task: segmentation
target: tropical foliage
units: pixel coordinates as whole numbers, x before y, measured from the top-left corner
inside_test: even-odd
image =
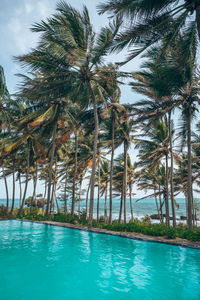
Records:
[[[1,178],[5,185],[6,206],[5,211],[7,215],[12,215],[16,206],[16,190],[19,186],[19,217],[29,208],[31,214],[39,214],[49,218],[57,218],[54,214],[62,214],[63,220],[82,220],[90,227],[103,220],[105,228],[110,229],[114,226],[120,230],[126,230],[125,224],[131,220],[130,231],[137,230],[137,222],[133,202],[137,190],[141,190],[148,195],[143,198],[154,197],[158,218],[162,224],[157,227],[158,231],[170,226],[177,227],[176,213],[179,206],[175,198],[181,193],[185,196],[185,212],[188,229],[193,229],[197,220],[197,206],[192,192],[199,193],[200,176],[199,167],[200,151],[199,124],[194,123],[200,101],[200,77],[197,57],[200,34],[200,6],[197,1],[137,1],[111,0],[99,5],[100,12],[114,13],[113,20],[97,34],[94,30],[86,7],[79,11],[63,1],[58,3],[55,14],[46,20],[33,25],[32,31],[39,34],[39,42],[37,47],[26,54],[14,59],[29,71],[28,75],[20,75],[21,84],[18,93],[11,96],[7,89],[3,67],[0,68],[0,106],[1,110],[0,133],[0,150]],[[129,46],[129,55],[126,62],[143,52],[141,70],[133,73],[121,71],[119,64],[109,62],[109,54],[113,51],[120,51]],[[120,102],[122,84],[128,84],[141,96],[141,100],[136,102],[128,98],[126,104]],[[117,199],[119,209],[117,220],[113,220],[113,199]],[[38,182],[43,185],[43,193],[37,196]],[[28,187],[31,183],[33,187],[32,194],[27,196]],[[171,235],[180,236],[178,229],[173,229]],[[12,178],[12,191],[8,187],[8,181]],[[104,206],[104,214],[100,216],[100,205]],[[94,207],[96,197],[98,207]],[[86,207],[81,210],[83,201]],[[148,232],[148,228],[144,226],[144,231]]]

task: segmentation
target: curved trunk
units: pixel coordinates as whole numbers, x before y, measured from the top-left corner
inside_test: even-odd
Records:
[[[170,147],[170,152],[171,164],[170,179],[170,183],[171,199],[172,214],[173,222],[173,227],[176,227],[176,217],[174,201],[174,187],[173,172],[174,166],[173,157],[173,153],[172,136],[171,119],[171,110],[169,113],[169,120],[168,118],[169,124],[169,131]]]
[[[114,152],[114,147],[115,131],[115,124],[114,119],[113,112],[111,113],[112,123],[112,138],[111,153],[110,170],[110,199],[109,203],[110,201],[109,214],[109,224],[113,223],[112,222],[112,192],[113,176],[113,168]]]
[[[166,167],[165,174],[166,172],[165,177],[166,177],[165,180],[166,181],[165,186],[165,202],[166,218],[166,226],[168,227],[170,226],[169,213],[169,197],[168,182],[168,170],[169,172],[168,167],[168,154],[166,154]]]
[[[9,197],[8,186],[6,177],[4,167],[2,164],[2,169],[5,186],[6,192],[6,207],[8,213],[9,207]]]
[[[97,223],[99,220],[99,211],[100,197],[100,163],[98,160],[98,191],[97,206]]]
[[[191,230],[192,230],[193,227],[192,222],[192,170],[191,153],[191,108],[189,108],[189,113],[187,119],[187,141],[188,159],[188,170],[187,187],[187,192],[188,202],[187,200],[188,208],[188,229]]]
[[[74,216],[75,202],[75,195],[76,185],[77,169],[77,161],[78,145],[78,136],[76,132],[75,135],[75,160],[74,169],[73,184],[72,199],[71,215]]]
[[[126,141],[124,143],[124,173],[123,188],[124,192],[123,190],[124,204],[124,224],[126,224],[126,203],[127,187],[127,155],[128,147]]]
[[[93,214],[94,200],[94,195],[95,181],[96,163],[97,150],[98,134],[98,125],[99,121],[98,120],[97,105],[97,101],[94,93],[91,86],[91,82],[89,80],[88,83],[88,87],[92,101],[93,101],[94,110],[94,114],[95,128],[94,135],[93,154],[92,167],[91,182],[90,201],[90,207],[89,216],[88,227],[92,227]]]
[[[49,214],[49,211],[51,199],[51,192],[52,176],[52,171],[54,159],[55,150],[56,146],[56,135],[57,127],[57,123],[55,123],[53,131],[52,146],[51,158],[49,168],[48,188],[47,199],[46,212],[46,216],[50,215]]]

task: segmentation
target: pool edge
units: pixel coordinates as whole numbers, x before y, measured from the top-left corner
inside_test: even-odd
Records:
[[[200,243],[190,242],[188,240],[184,240],[180,239],[182,241],[172,240],[168,240],[164,238],[160,237],[154,237],[148,236],[138,233],[118,232],[110,231],[105,229],[95,228],[90,228],[78,225],[73,225],[75,224],[57,222],[49,221],[36,221],[21,219],[14,219],[12,220],[22,221],[41,224],[54,226],[66,228],[73,229],[90,232],[102,234],[106,234],[108,235],[115,236],[132,239],[135,240],[143,241],[156,243],[165,244],[173,246],[177,246],[186,248],[190,248],[198,250],[200,250]]]

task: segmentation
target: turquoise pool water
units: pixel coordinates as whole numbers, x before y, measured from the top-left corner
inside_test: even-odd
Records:
[[[77,299],[86,300],[104,300],[132,299],[136,300],[151,299],[189,299],[200,299],[200,251],[198,250],[147,242],[136,241],[124,238],[92,233],[70,229],[20,221],[0,221],[0,300],[71,300]]]

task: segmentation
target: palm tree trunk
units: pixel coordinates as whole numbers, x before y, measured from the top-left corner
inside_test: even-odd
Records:
[[[97,223],[99,220],[99,211],[100,197],[100,160],[98,160],[98,190],[97,205]]]
[[[98,134],[98,129],[99,125],[97,107],[97,101],[91,85],[91,83],[88,79],[88,87],[92,101],[93,101],[94,113],[95,128],[94,133],[93,155],[92,166],[91,182],[90,201],[90,207],[89,216],[88,227],[92,227],[93,214],[94,200],[94,195],[95,181],[96,163],[97,150]]]
[[[67,194],[66,196],[67,190],[66,192],[67,186],[67,172],[66,174],[65,182],[64,191],[64,212],[66,216],[67,212]]]
[[[166,180],[165,195],[165,201],[166,217],[166,226],[168,227],[170,226],[169,213],[169,194],[168,179],[168,170],[169,172],[168,163],[168,154],[166,154],[166,171],[165,169],[166,174],[165,175],[166,177],[165,182]]]
[[[160,187],[160,183],[159,185],[159,199],[160,209],[161,223],[163,223],[163,218],[162,205],[161,192]]]
[[[45,186],[44,195],[44,199],[46,197],[47,187],[47,180],[45,180]]]
[[[53,184],[51,191],[51,197],[50,212],[50,216],[52,211],[52,214],[53,218],[54,216],[54,181]]]
[[[21,179],[21,175],[19,172],[19,184],[20,194],[19,207],[20,208],[21,207],[22,195],[22,188]]]
[[[10,214],[12,214],[14,208],[15,198],[15,169],[13,172],[13,187],[12,200],[12,204]]]
[[[36,192],[37,188],[38,174],[38,169],[37,160],[36,163],[36,171],[35,186],[35,191],[33,201],[35,200],[35,205],[37,211],[38,206],[37,205],[37,201]]]
[[[76,132],[75,135],[75,160],[74,169],[73,184],[72,199],[71,215],[74,216],[75,202],[75,195],[76,185],[77,169],[77,161],[78,145],[78,136]]]
[[[82,183],[83,179],[81,175],[80,181],[80,185],[79,196],[79,200],[78,211],[78,215],[80,218],[80,205],[81,197],[82,187]]]
[[[53,200],[52,202],[53,198],[53,190],[54,184],[51,190],[51,196],[50,209],[50,216],[51,214],[51,213],[53,205]]]
[[[51,187],[52,181],[51,183],[52,179],[52,171],[54,159],[54,157],[56,146],[56,135],[57,127],[57,123],[55,122],[53,131],[52,144],[51,161],[50,159],[49,171],[48,188],[47,199],[46,212],[46,216],[50,215],[49,214],[49,210],[51,198]]]
[[[192,222],[192,170],[191,153],[191,108],[189,108],[189,111],[187,119],[187,141],[188,159],[188,172],[187,185],[188,207],[188,229],[191,230],[192,230],[193,227]]]
[[[118,223],[120,224],[121,223],[122,215],[123,199],[123,191],[121,194],[120,205],[119,216]]]
[[[104,210],[104,216],[106,223],[107,221],[107,184],[106,182],[105,193],[105,197]]]
[[[112,222],[112,192],[113,176],[113,168],[114,152],[114,147],[115,131],[115,122],[113,112],[112,110],[111,116],[112,120],[111,119],[112,123],[112,138],[111,153],[110,170],[110,199],[109,216],[109,224],[113,223]]]
[[[185,191],[185,194],[184,192],[186,203],[185,202],[186,205],[186,217],[188,221],[188,200],[187,191]]]
[[[56,193],[56,188],[57,184],[55,182],[54,187],[54,198],[56,203],[57,211],[58,215],[60,212],[60,210],[57,198]]]
[[[20,209],[20,213],[22,213],[25,201],[26,195],[28,185],[29,177],[28,179],[30,167],[30,142],[28,139],[27,144],[27,164],[26,175],[25,184],[24,191],[23,195],[22,202]]]
[[[195,208],[194,203],[193,192],[192,194],[192,216],[193,222],[193,226],[195,226]]]
[[[88,204],[89,192],[91,184],[91,178],[90,178],[87,191],[86,198],[86,220],[88,217]]]
[[[132,196],[132,183],[129,183],[129,192],[130,202],[131,216],[131,221],[133,221],[134,220],[133,213]]]
[[[126,203],[127,187],[127,153],[128,149],[126,141],[124,143],[124,173],[123,188],[124,192],[123,190],[124,204],[124,224],[126,224]]]
[[[174,201],[174,185],[173,174],[174,166],[173,157],[173,153],[172,136],[171,119],[171,110],[169,113],[169,117],[168,119],[169,123],[168,128],[169,126],[169,132],[170,148],[171,164],[170,179],[170,183],[171,199],[172,214],[173,222],[173,226],[175,229],[176,225],[176,217]]]
[[[36,193],[37,179],[37,166],[36,168],[36,172],[33,176],[33,193],[31,202],[30,213],[32,212],[32,207],[33,209],[35,199],[36,197]],[[37,208],[37,205],[35,201],[35,208]]]
[[[5,186],[6,192],[6,207],[8,213],[9,207],[9,195],[7,181],[5,173],[4,167],[2,164],[2,169]]]

